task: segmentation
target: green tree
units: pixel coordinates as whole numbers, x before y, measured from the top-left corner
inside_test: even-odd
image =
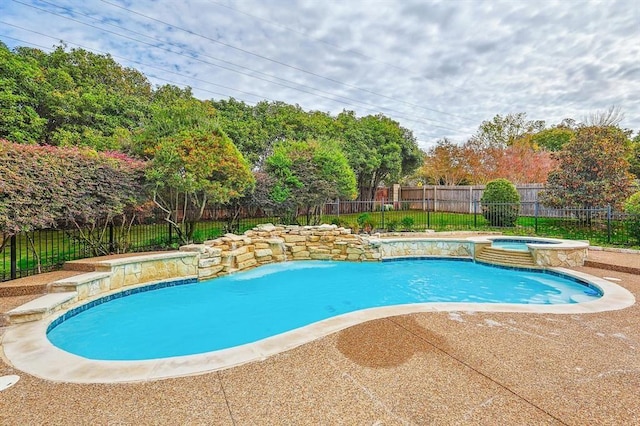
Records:
[[[351,199],[355,198],[356,192],[356,185],[354,173],[351,169],[345,156],[336,143],[328,141],[285,141],[275,145],[273,153],[266,159],[265,170],[271,178],[270,197],[281,214],[285,216],[287,221],[294,222],[301,210],[307,214],[307,223],[316,223],[323,204],[336,198]]]
[[[571,140],[575,133],[573,129],[566,127],[554,127],[542,130],[532,136],[532,141],[535,146],[545,150],[554,152],[559,151]]]
[[[98,55],[82,49],[72,49],[68,51],[61,45],[49,54],[37,49],[18,46],[12,53],[3,44],[0,48],[0,102],[10,113],[0,120],[0,135],[19,142],[35,142],[61,146],[88,146],[101,150],[119,150],[131,140],[131,135],[136,132],[145,114],[152,88],[144,75],[133,69],[122,67],[108,55]]]
[[[153,157],[145,175],[152,186],[151,190],[153,201],[165,214],[165,220],[172,225],[183,243],[188,243],[192,239],[196,221],[200,220],[207,206],[214,203],[226,203],[241,196],[253,186],[254,179],[247,163],[228,137],[220,129],[212,132],[196,131],[186,131],[175,136],[166,137],[158,143],[152,153]]]
[[[327,139],[334,119],[326,113],[316,111],[305,112],[300,106],[287,104],[283,102],[274,102],[262,101],[253,106],[248,105],[232,98],[228,100],[213,101],[213,105],[216,110],[216,116],[220,125],[252,165],[256,166],[267,157],[272,150],[275,143],[285,140]]]
[[[156,148],[156,144],[164,138],[175,136],[185,132],[195,131],[216,133],[220,127],[216,122],[215,109],[210,101],[202,101],[193,97],[191,87],[182,88],[172,85],[164,85],[157,88],[152,95],[148,114],[144,120],[142,128],[136,136],[134,144],[131,148],[137,156],[149,156]]]
[[[383,182],[390,183],[398,181],[403,177],[411,174],[422,164],[423,154],[418,147],[415,138],[411,132],[384,115],[368,116],[358,119],[352,111],[345,111],[336,118],[336,131],[342,135],[342,147],[356,176],[359,194],[358,200],[373,200],[377,187]]]
[[[545,126],[545,122],[540,120],[526,120],[526,113],[522,113],[509,114],[505,116],[497,115],[490,121],[483,121],[473,138],[478,141],[479,145],[486,148],[496,147],[503,148],[511,145],[517,140],[528,134],[539,133]]]
[[[630,146],[627,133],[616,127],[591,127],[578,127],[575,136],[555,155],[558,162],[558,168],[550,173],[545,191],[541,195],[542,202],[546,205],[554,207],[579,207],[584,208],[601,207],[609,205],[619,208],[630,193],[632,175],[628,172],[629,164],[628,159]]]
[[[630,173],[634,175],[636,180],[640,180],[640,132],[631,140],[631,146],[629,158],[629,165],[630,165],[629,169]]]
[[[270,136],[261,119],[258,115],[257,108],[232,98],[225,100],[211,101],[215,111],[215,116],[220,126],[243,154],[250,163],[255,165],[265,153],[270,143]]]
[[[44,82],[44,76],[36,61],[20,57],[12,53],[5,45],[0,42],[0,138],[5,138],[12,141],[23,143],[35,143],[41,141],[44,131],[46,120],[38,115],[37,111],[39,100],[43,95],[41,86]]]

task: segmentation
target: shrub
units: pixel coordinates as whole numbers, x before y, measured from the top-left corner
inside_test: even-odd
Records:
[[[354,234],[358,234],[360,230],[360,226],[359,225],[356,220],[356,222],[350,222],[344,227],[351,229],[352,233]]]
[[[399,224],[398,221],[394,220],[390,221],[389,220],[386,224],[386,227],[389,232],[393,232],[397,229]]]
[[[406,216],[402,218],[400,222],[402,226],[403,230],[408,231],[412,230],[415,222],[414,223],[414,218],[413,218],[409,216]]]
[[[505,179],[496,179],[487,184],[481,199],[483,216],[489,222],[491,226],[504,227],[510,227],[514,226],[518,218],[520,197],[514,185],[509,181]]]
[[[344,220],[339,217],[336,217],[332,218],[330,223],[339,227],[348,227],[348,223]]]
[[[370,232],[374,229],[376,224],[374,220],[369,213],[363,213],[358,216],[357,221],[359,228],[365,232]]]
[[[629,215],[627,218],[627,224],[630,236],[631,236],[640,241],[640,191],[633,194],[625,201],[624,206],[624,211]]]

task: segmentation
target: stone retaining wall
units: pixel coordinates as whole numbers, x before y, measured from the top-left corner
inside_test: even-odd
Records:
[[[383,239],[377,240],[373,239],[369,241],[373,247],[377,247],[382,258],[407,257],[423,256],[452,257],[461,257],[472,258],[474,253],[474,243],[467,240],[441,239],[434,238],[424,239],[418,239],[407,238],[403,239]]]
[[[334,260],[373,261],[381,259],[379,250],[371,245],[365,238],[352,234],[351,230],[333,225],[307,226],[276,226],[268,224],[261,225],[240,235],[231,234],[199,244],[193,244],[180,247],[181,251],[199,253],[199,267],[198,274],[200,279],[208,279],[261,265],[288,260]]]
[[[543,267],[578,267],[583,266],[588,254],[588,248],[574,247],[570,248],[563,248],[559,249],[551,248],[534,248],[530,249],[535,265]]]
[[[101,259],[93,261],[89,259],[67,262],[65,264],[65,270],[87,270],[95,271],[55,281],[49,285],[49,292],[56,292],[77,291],[79,300],[122,288],[152,282],[159,282],[181,278],[192,278],[198,274],[198,258],[194,253],[178,252],[159,252],[157,253],[111,259]]]
[[[307,226],[276,226],[268,224],[261,225],[240,235],[231,234],[199,244],[184,245],[179,249],[184,252],[194,252],[199,254],[198,275],[200,279],[208,279],[270,263],[291,260],[327,260],[378,261],[384,258],[411,256],[432,256],[473,257],[474,244],[469,240],[435,239],[383,239],[352,234],[351,230],[333,225]]]

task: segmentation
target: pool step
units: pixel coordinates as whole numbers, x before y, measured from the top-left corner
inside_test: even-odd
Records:
[[[50,293],[29,302],[21,306],[8,311],[5,315],[5,320],[9,324],[15,324],[34,321],[37,321],[71,305],[77,301],[77,291],[68,292]]]
[[[530,252],[526,251],[506,250],[489,247],[485,247],[480,252],[476,253],[475,260],[486,263],[506,266],[529,267],[536,267],[532,256]]]
[[[76,292],[79,300],[83,300],[89,297],[92,297],[110,290],[110,279],[112,274],[109,272],[90,272],[87,273],[67,278],[58,280],[48,285],[49,293],[55,293]]]

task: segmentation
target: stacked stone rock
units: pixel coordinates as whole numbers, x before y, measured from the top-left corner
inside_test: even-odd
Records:
[[[540,249],[533,249],[532,254],[535,264],[539,266],[550,267],[572,267],[583,266],[588,254],[588,248],[581,249],[564,250]]]
[[[369,244],[365,238],[352,234],[351,230],[333,225],[305,226],[277,226],[265,224],[247,231],[242,235],[228,234],[222,237],[199,244],[184,245],[179,250],[199,253],[199,278],[203,279],[215,277],[269,263],[293,260],[333,260],[372,261],[381,259],[379,250]]]

